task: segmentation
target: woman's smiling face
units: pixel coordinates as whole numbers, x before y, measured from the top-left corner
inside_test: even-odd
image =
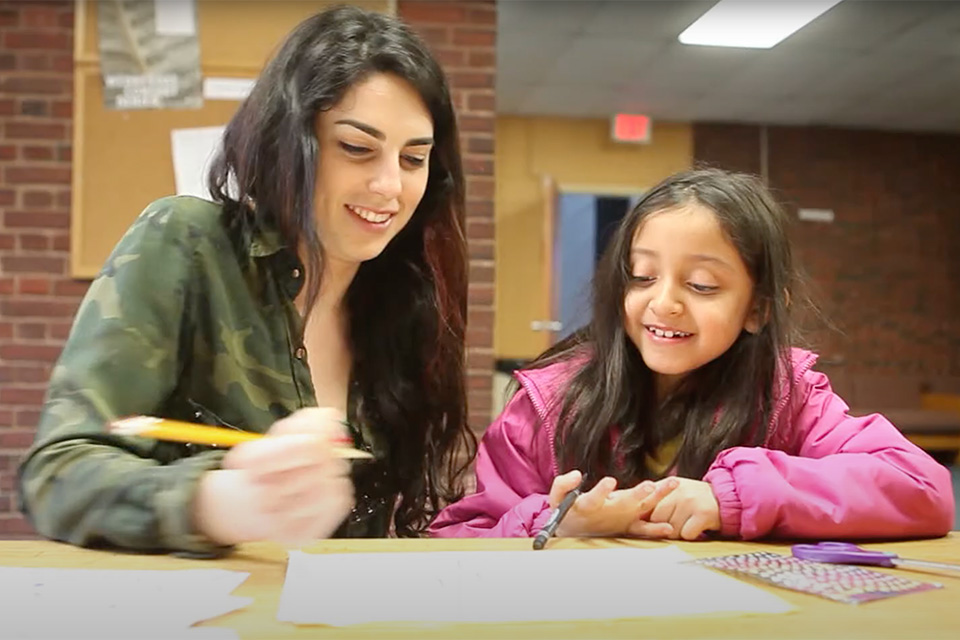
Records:
[[[337,105],[317,116],[316,132],[320,150],[317,165],[314,210],[318,233],[326,259],[355,264],[376,258],[411,219],[425,192],[429,171],[429,158],[433,145],[433,121],[420,95],[408,82],[392,74],[376,73],[351,87]]]

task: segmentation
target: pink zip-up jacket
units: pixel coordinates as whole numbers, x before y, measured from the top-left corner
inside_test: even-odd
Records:
[[[783,393],[773,413],[765,447],[734,447],[720,452],[702,479],[711,484],[719,504],[722,536],[752,539],[769,536],[788,538],[889,538],[943,536],[951,529],[955,509],[949,471],[909,441],[881,414],[852,418],[844,401],[832,391],[827,376],[811,369],[817,358],[812,352],[792,350],[794,384],[792,394]],[[548,494],[554,478],[560,473],[554,447],[561,392],[579,364],[567,360],[541,369],[516,372],[521,387],[486,432],[481,442],[476,463],[477,492],[445,508],[431,524],[430,534],[439,537],[526,537],[537,534],[549,516]]]

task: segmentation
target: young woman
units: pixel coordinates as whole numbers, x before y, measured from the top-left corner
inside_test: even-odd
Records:
[[[445,76],[420,39],[394,18],[343,6],[306,19],[287,38],[229,124],[209,180],[214,202],[185,197],[164,198],[149,205],[121,240],[87,294],[51,380],[36,439],[19,471],[22,508],[42,535],[80,545],[109,544],[133,549],[223,553],[236,543],[262,539],[299,541],[328,536],[417,535],[456,489],[473,438],[467,428],[463,376],[467,268],[463,220],[464,186],[455,120]],[[265,432],[269,437],[226,450],[112,435],[105,425],[116,418],[144,414]],[[375,461],[348,465],[332,453],[337,439],[346,436],[375,455]]]

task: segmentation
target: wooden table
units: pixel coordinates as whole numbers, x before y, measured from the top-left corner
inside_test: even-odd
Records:
[[[897,570],[899,575],[942,583],[945,588],[858,605],[849,605],[777,588],[776,594],[799,607],[794,613],[735,617],[653,618],[599,622],[551,622],[495,625],[364,625],[336,628],[318,626],[298,627],[275,620],[287,556],[283,548],[267,543],[246,545],[229,558],[211,561],[113,553],[81,549],[52,542],[28,541],[0,541],[0,566],[118,569],[163,569],[218,568],[250,572],[250,576],[233,594],[255,598],[252,605],[204,624],[233,628],[244,638],[549,638],[804,638],[911,638],[960,638],[960,575]],[[306,549],[312,552],[361,552],[451,550],[517,550],[531,547],[528,539],[485,539],[476,540],[325,540]],[[942,539],[869,545],[912,558],[960,563],[960,531]],[[788,553],[788,545],[735,542],[676,543],[686,552],[701,557],[766,550]],[[559,539],[551,542],[556,548],[578,549],[629,546],[652,548],[664,543],[649,541]],[[657,586],[637,576],[637,595]],[[0,613],[0,637],[4,627]]]

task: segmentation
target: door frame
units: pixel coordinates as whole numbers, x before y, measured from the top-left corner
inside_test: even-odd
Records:
[[[550,174],[541,174],[541,187],[543,199],[543,216],[541,237],[543,261],[540,281],[544,302],[540,319],[531,321],[531,330],[543,338],[538,352],[541,352],[554,344],[559,331],[558,327],[560,314],[559,303],[559,284],[554,276],[556,269],[556,249],[558,238],[558,229],[557,220],[559,196],[564,193],[575,193],[588,194],[601,197],[605,196],[635,198],[649,190],[650,186],[639,187],[631,185],[613,184],[594,184],[567,182],[559,182]]]

